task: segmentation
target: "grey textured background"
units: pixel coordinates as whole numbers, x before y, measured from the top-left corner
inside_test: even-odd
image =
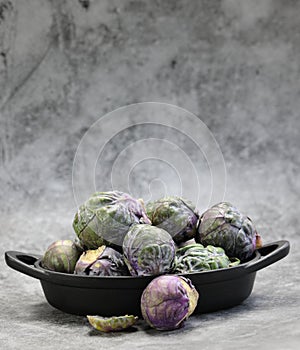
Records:
[[[183,346],[187,349],[258,349],[297,349],[300,343],[299,299],[300,289],[299,267],[300,133],[300,0],[280,0],[133,1],[0,0],[0,198],[1,256],[8,250],[42,253],[53,240],[73,237],[71,224],[76,207],[72,190],[72,164],[78,143],[91,124],[106,113],[127,104],[146,101],[166,102],[185,108],[201,118],[214,135],[223,153],[227,169],[226,199],[231,201],[253,218],[265,242],[288,238],[291,244],[291,252],[287,258],[259,272],[251,296],[241,305],[233,309],[210,314],[191,317],[184,328],[176,332],[157,333],[140,324],[138,332],[104,335],[93,332],[84,318],[67,315],[47,305],[38,281],[9,269],[2,258],[0,264],[0,345],[6,349],[21,349],[136,348],[153,349],[163,345],[167,349]],[[115,144],[108,145],[108,163],[124,145],[122,137]],[[138,130],[132,130],[127,139],[134,135],[139,138]]]

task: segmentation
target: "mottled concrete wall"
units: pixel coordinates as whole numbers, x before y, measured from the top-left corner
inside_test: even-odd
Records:
[[[72,199],[71,177],[72,163],[77,145],[87,128],[103,114],[123,105],[144,101],[158,101],[176,104],[198,115],[214,134],[224,155],[228,173],[227,198],[248,211],[268,226],[285,211],[292,222],[298,223],[296,208],[290,204],[298,202],[300,189],[299,172],[300,44],[299,1],[240,1],[236,0],[212,1],[120,1],[30,0],[24,1],[2,0],[0,4],[0,28],[1,166],[1,194],[2,211],[8,215],[17,208],[19,212],[35,212],[34,216],[57,211],[66,214],[66,223],[76,207]]]

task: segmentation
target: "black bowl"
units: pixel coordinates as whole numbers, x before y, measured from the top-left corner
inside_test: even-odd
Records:
[[[40,280],[47,301],[53,306],[65,312],[78,315],[96,315],[107,316],[132,314],[140,316],[140,299],[143,291],[149,283],[156,276],[145,276],[141,277],[125,276],[100,277],[96,276],[84,276],[55,272],[44,269],[41,265],[41,255],[31,254],[14,251],[9,251],[5,253],[6,264],[16,270]],[[232,307],[239,304],[251,294],[257,271],[285,257],[289,252],[289,242],[283,240],[268,244],[257,250],[249,261],[234,267],[181,275],[190,279],[199,293],[199,301],[194,313],[204,313]]]

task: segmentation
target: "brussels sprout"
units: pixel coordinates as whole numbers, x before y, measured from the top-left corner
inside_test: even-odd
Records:
[[[173,272],[176,273],[189,273],[215,269],[226,268],[238,265],[240,261],[236,258],[229,259],[221,247],[216,247],[209,245],[205,247],[202,245],[197,243],[182,247],[176,251],[175,268]]]
[[[189,240],[195,236],[199,216],[195,209],[195,206],[189,201],[182,198],[173,196],[174,197],[165,197],[149,203],[146,206],[146,212],[153,225],[161,228],[169,232],[173,239],[177,244]]]
[[[106,245],[111,246],[116,249],[121,250],[123,239],[132,224],[142,223],[151,224],[151,222],[145,213],[145,209],[142,200],[138,200],[133,198],[128,194],[118,191],[113,191],[109,192],[95,192],[84,204],[80,206],[74,218],[73,227],[82,245],[86,249],[96,249],[102,245]]]
[[[197,305],[199,294],[191,282],[191,281],[183,277],[174,275],[163,275],[152,280],[143,292],[141,299],[141,307],[142,315],[146,322],[152,327],[158,330],[173,330],[181,327],[186,319],[193,313]]]
[[[43,267],[49,270],[60,272],[69,273],[73,273],[74,271],[75,265],[79,257],[82,252],[76,244],[71,240],[59,240],[52,243],[47,249],[42,258],[41,263]]]
[[[117,316],[110,317],[92,316],[87,315],[87,317],[90,324],[96,329],[103,332],[106,332],[121,331],[130,327],[134,325],[138,319],[139,318],[133,315]]]
[[[173,267],[175,255],[175,244],[168,232],[157,227],[145,224],[136,224],[138,225],[133,225],[126,235],[123,242],[123,252],[125,260],[131,274],[135,276],[148,275],[157,275],[169,272]]]
[[[244,215],[235,207],[231,204],[226,202],[219,203],[204,212],[201,216],[197,234],[196,233],[195,241],[204,245],[212,245],[222,247],[229,257],[236,257],[242,261],[243,261],[250,257],[256,248],[256,230],[250,218]]]
[[[80,257],[76,264],[74,273],[79,275],[100,276],[111,276],[130,275],[127,267],[125,263],[122,255],[117,251],[104,245],[95,250],[88,250],[84,252]]]

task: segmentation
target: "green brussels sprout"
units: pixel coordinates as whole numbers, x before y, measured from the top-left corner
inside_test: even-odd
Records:
[[[117,251],[104,245],[95,250],[88,250],[82,253],[76,264],[74,273],[79,275],[100,276],[113,276],[130,275],[122,255]]]
[[[103,332],[107,332],[120,331],[124,330],[132,326],[137,322],[138,318],[137,316],[132,315],[118,316],[106,317],[96,316],[92,316],[88,315],[87,317],[90,324],[96,329]]]
[[[171,275],[165,275],[154,278],[142,293],[141,302],[141,309],[144,320],[152,327],[158,330],[171,330],[179,328],[183,326],[184,322],[194,311],[197,305],[199,294],[189,279],[187,279],[181,276]]]
[[[225,251],[226,255],[230,257],[236,257],[242,261],[244,261],[251,256],[256,248],[256,240],[257,234],[254,226],[250,218],[242,214],[238,209],[228,202],[220,202],[204,212],[200,218],[200,221],[197,234],[196,233],[195,241],[204,245],[212,245],[222,247]]]
[[[240,263],[239,259],[235,258],[228,258],[224,250],[220,247],[216,247],[209,245],[206,247],[200,244],[195,243],[185,246],[181,248],[176,251],[176,255],[174,273],[190,273],[208,270],[213,270],[222,268],[226,268],[238,265]]]
[[[47,249],[42,258],[41,263],[43,267],[49,270],[56,271],[56,272],[73,273],[75,268],[76,263],[82,251],[72,240],[59,240],[52,243]]]
[[[174,241],[178,244],[191,239],[195,237],[199,216],[192,202],[189,201],[180,197],[172,196],[174,197],[166,197],[150,202],[146,206],[146,212],[153,225],[166,230],[172,236]]]
[[[157,275],[167,273],[172,270],[175,256],[175,244],[168,232],[160,228],[145,224],[138,224],[132,226],[126,235],[123,242],[123,252],[125,261],[131,274],[135,276]]]
[[[108,192],[95,192],[84,204],[80,206],[74,218],[73,227],[77,235],[82,246],[86,249],[96,249],[102,245],[112,246],[114,248],[121,251],[122,243],[125,235],[128,231],[131,225],[140,223],[151,224],[151,222],[147,216],[145,210],[142,200],[135,199],[128,194],[118,191],[112,191]]]

